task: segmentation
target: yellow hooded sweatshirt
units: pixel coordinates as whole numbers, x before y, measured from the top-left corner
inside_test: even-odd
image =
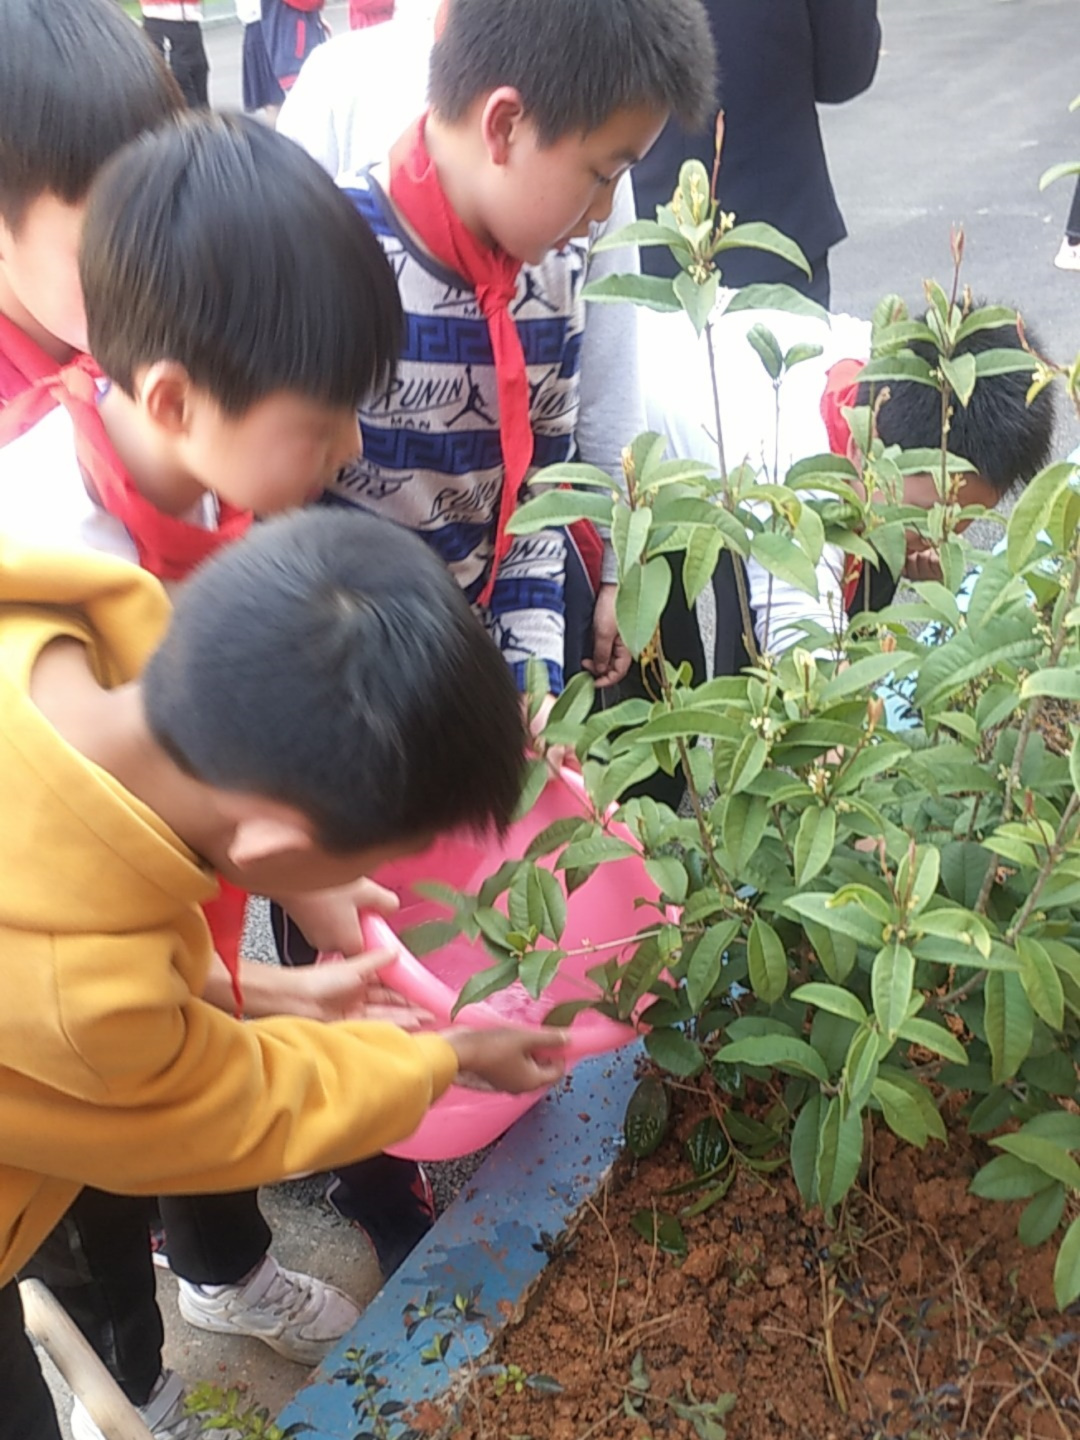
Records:
[[[378,1023],[321,1023],[291,1018],[240,1022],[198,999],[212,958],[209,935],[200,907],[217,889],[213,875],[159,817],[60,737],[29,699],[29,676],[44,645],[61,635],[85,641],[100,683],[116,686],[137,677],[168,623],[168,603],[159,584],[139,568],[100,555],[29,551],[0,536],[0,1286],[10,1280],[48,1233],[85,1183],[120,1193],[216,1193],[356,1160],[409,1134],[456,1073],[456,1056],[445,1040]]]

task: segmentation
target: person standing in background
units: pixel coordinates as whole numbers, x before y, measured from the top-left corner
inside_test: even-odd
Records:
[[[140,3],[145,33],[165,59],[177,82],[188,105],[193,108],[209,108],[208,86],[209,64],[203,40],[201,24],[202,14],[202,0],[154,0],[154,3]]]
[[[773,255],[749,249],[725,254],[722,269],[725,284],[736,287],[755,282],[786,282],[828,308],[830,297],[828,250],[847,234],[831,183],[817,113],[817,104],[848,101],[868,89],[876,73],[881,35],[875,0],[705,0],[720,60],[720,89],[725,125],[718,193],[723,210],[734,212],[739,222],[767,221],[799,244],[812,267],[811,279]],[[639,215],[652,219],[657,205],[669,203],[683,161],[697,157],[711,173],[715,154],[715,125],[690,135],[672,123],[633,174]],[[674,275],[674,262],[664,246],[642,249],[642,267],[647,273]]]
[[[261,0],[261,36],[270,73],[282,92],[281,97],[273,101],[263,100],[264,105],[280,106],[285,93],[290,90],[308,56],[329,38],[330,32],[323,15],[324,0]]]
[[[1080,271],[1080,176],[1078,176],[1063,238],[1054,262],[1058,269]]]
[[[394,17],[395,9],[395,0],[349,0],[349,24],[351,29],[361,29],[387,21]]]
[[[275,124],[284,98],[284,92],[275,75],[267,52],[262,29],[262,0],[236,0],[236,16],[244,27],[242,49],[242,96],[244,112],[251,114],[262,111],[270,125]]]

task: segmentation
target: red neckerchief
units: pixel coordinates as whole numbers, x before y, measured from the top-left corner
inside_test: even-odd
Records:
[[[425,143],[425,115],[415,125],[406,159],[391,170],[389,193],[395,206],[434,258],[463,278],[475,291],[480,310],[487,321],[496,374],[501,447],[504,470],[491,567],[478,602],[489,604],[497,573],[512,541],[506,529],[533,458],[533,445],[526,366],[520,336],[510,311],[522,264],[500,248],[484,246],[463,223],[449,203]]]
[[[244,534],[252,522],[252,514],[219,502],[219,525],[211,532],[160,512],[139,493],[108,438],[97,407],[97,388],[87,360],[74,363],[35,384],[0,413],[0,446],[17,438],[61,404],[72,418],[78,461],[97,503],[122,523],[135,545],[140,566],[163,581],[182,581],[204,560]],[[217,951],[229,972],[237,1015],[243,1012],[243,999],[238,976],[239,952],[248,895],[222,879],[219,895],[202,907]]]
[[[34,385],[56,374],[61,367],[58,362],[38,345],[30,336],[7,317],[0,313],[0,408],[5,407]]]
[[[100,418],[95,381],[84,363],[75,362],[32,387],[5,409],[0,420],[0,446],[23,434],[58,405],[63,405],[72,418],[78,460],[97,503],[122,523],[136,546],[140,566],[165,582],[180,581],[220,549],[240,538],[252,524],[252,514],[220,502],[217,529],[207,530],[161,512],[140,493],[118,457]]]
[[[831,453],[846,457],[849,453],[851,430],[842,410],[854,407],[857,403],[859,380],[865,361],[849,358],[835,363],[827,372],[825,388],[820,403],[820,413],[825,424]],[[855,604],[863,570],[863,562],[860,558],[848,555],[846,560],[842,583],[843,599],[846,613],[850,614]]]

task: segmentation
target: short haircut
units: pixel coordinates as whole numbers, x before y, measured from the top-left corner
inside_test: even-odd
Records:
[[[169,631],[143,674],[143,699],[151,734],[187,774],[221,790],[242,791],[292,806],[313,822],[320,843],[333,852],[345,852],[409,841],[451,828],[506,827],[520,796],[526,745],[520,701],[508,666],[443,563],[418,537],[386,520],[338,508],[315,508],[262,523],[207,564],[181,589]]]
[[[177,362],[228,412],[236,416],[275,391],[290,391],[331,406],[352,407],[390,383],[403,331],[403,315],[393,272],[369,226],[320,166],[296,144],[253,119],[196,112],[132,143],[103,169],[90,194],[80,260],[91,352],[107,376],[131,395],[138,369],[164,359]]]
[[[452,0],[444,31],[432,50],[429,93],[433,109],[450,123],[462,119],[474,101],[502,85],[516,87],[544,145],[574,133],[587,134],[603,126],[618,110],[645,106],[672,113],[691,131],[708,123],[716,89],[716,52],[708,17],[701,0]]]
[[[183,109],[182,95],[153,46],[113,0],[0,0],[0,219],[17,232],[29,204],[48,192],[69,205],[83,200],[97,171],[113,154],[138,135]]]
[[[1001,497],[1018,481],[1026,483],[1049,461],[1056,411],[1050,388],[1045,389],[1028,405],[1026,395],[1031,383],[1031,372],[1020,371],[978,379],[967,408],[954,398],[948,440],[949,451],[972,464]],[[937,448],[941,443],[941,402],[939,390],[912,380],[861,383],[858,392],[858,404],[872,404],[871,391],[879,393],[887,383],[889,395],[877,413],[877,431],[883,441],[906,449]],[[1005,324],[973,332],[958,344],[955,353],[977,355],[992,349],[1023,349],[1017,324]],[[927,342],[914,342],[909,348],[932,364],[937,364],[938,354]],[[1037,352],[1040,347],[1030,329],[1025,329],[1028,344]]]

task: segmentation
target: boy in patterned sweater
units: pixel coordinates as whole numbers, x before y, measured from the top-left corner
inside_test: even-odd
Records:
[[[388,162],[341,182],[380,239],[397,275],[407,319],[406,345],[394,387],[359,412],[365,452],[333,486],[336,501],[379,512],[420,533],[446,561],[497,641],[521,684],[531,657],[546,664],[550,692],[560,691],[566,674],[584,665],[605,685],[622,677],[630,659],[615,634],[614,583],[600,584],[593,605],[582,601],[582,564],[573,537],[558,529],[512,540],[506,527],[529,473],[571,457],[578,405],[578,370],[583,324],[582,278],[589,227],[609,216],[616,180],[647,152],[671,113],[693,125],[709,110],[716,60],[701,0],[454,0],[432,54],[429,110],[392,148]]]

